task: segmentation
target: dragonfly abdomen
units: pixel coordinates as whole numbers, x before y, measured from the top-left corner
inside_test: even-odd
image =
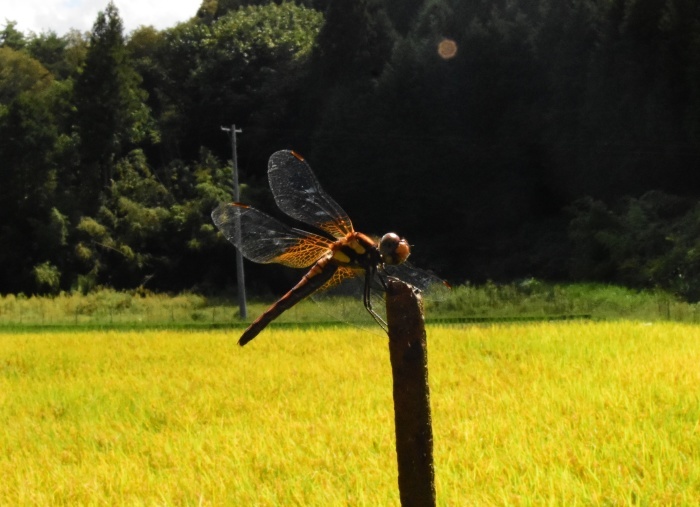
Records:
[[[326,282],[332,278],[338,268],[336,264],[330,262],[331,256],[325,256],[315,263],[312,267],[302,278],[299,282],[251,324],[244,332],[238,342],[241,347],[257,336],[269,323],[291,307],[323,286]]]

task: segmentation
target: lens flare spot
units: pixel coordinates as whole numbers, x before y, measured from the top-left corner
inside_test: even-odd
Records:
[[[438,46],[438,53],[441,58],[446,59],[450,59],[456,56],[457,52],[457,45],[455,41],[451,39],[446,38],[441,40]]]

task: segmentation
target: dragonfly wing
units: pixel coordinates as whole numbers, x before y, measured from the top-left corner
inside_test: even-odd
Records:
[[[415,287],[425,294],[432,300],[438,300],[443,299],[449,294],[450,288],[446,281],[442,279],[430,272],[416,267],[408,262],[397,265],[384,265],[384,272],[389,275],[397,278]]]
[[[225,203],[218,206],[212,213],[212,218],[215,224],[225,237],[238,248],[245,258],[258,263],[279,263],[290,267],[301,268],[310,266],[329,251],[330,241],[321,236],[290,227],[268,215],[254,208],[237,203]]]
[[[350,268],[344,267],[339,267],[334,274],[318,291],[327,291],[333,288],[339,286],[343,282],[348,279],[358,276],[364,272],[361,270],[354,270]]]
[[[363,329],[368,332],[379,335],[385,335],[383,330],[370,315],[362,304],[363,292],[365,281],[364,270],[359,269],[355,270],[344,266],[338,268],[331,278],[321,287],[311,295],[311,299],[318,305],[319,314],[332,321],[339,321],[351,326]],[[380,290],[372,292],[372,306],[380,315],[385,314],[384,292]]]
[[[290,150],[283,150],[275,153],[270,157],[268,167],[268,175],[270,186],[278,207],[288,215],[298,220],[314,226],[328,233],[334,237],[344,237],[353,231],[352,223],[345,211],[323,190],[316,177],[308,164],[301,156]]]

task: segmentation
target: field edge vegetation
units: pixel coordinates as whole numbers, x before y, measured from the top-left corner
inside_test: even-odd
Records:
[[[686,302],[665,291],[639,291],[618,286],[594,284],[555,284],[529,279],[517,283],[505,284],[462,285],[454,288],[447,297],[439,300],[426,299],[426,317],[428,322],[440,323],[515,320],[549,320],[587,318],[598,320],[626,319],[651,321],[668,320],[687,322],[700,322],[700,304]],[[143,291],[117,291],[108,287],[88,293],[61,293],[55,296],[0,295],[0,329],[55,328],[67,327],[130,328],[146,327],[177,328],[234,327],[242,326],[263,311],[275,298],[255,298],[249,301],[249,318],[245,321],[239,319],[238,305],[234,297],[220,296],[210,297],[193,293],[168,294]],[[318,302],[304,301],[281,316],[276,323],[284,325],[316,325],[351,320],[361,306],[358,300],[351,298],[331,298]]]

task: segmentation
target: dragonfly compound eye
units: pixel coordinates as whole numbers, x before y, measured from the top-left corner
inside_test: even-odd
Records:
[[[410,247],[406,240],[393,233],[386,233],[381,239],[379,245],[380,253],[384,262],[390,265],[397,265],[402,263],[410,256]]]

